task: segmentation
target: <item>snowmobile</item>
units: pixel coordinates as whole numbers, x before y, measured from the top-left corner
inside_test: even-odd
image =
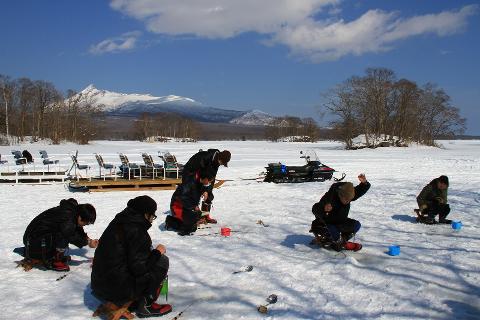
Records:
[[[343,172],[341,178],[336,178],[332,176],[337,171],[322,163],[320,161],[317,155],[313,150],[306,153],[300,150],[300,158],[305,159],[306,164],[302,166],[288,166],[281,163],[269,163],[265,173],[261,174],[263,178],[263,182],[286,183],[295,183],[317,181],[322,181],[334,179],[334,181],[341,181],[347,176]]]

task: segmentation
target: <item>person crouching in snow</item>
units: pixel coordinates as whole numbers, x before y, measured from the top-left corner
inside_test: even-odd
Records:
[[[166,247],[160,244],[152,250],[152,241],[148,231],[156,217],[157,203],[150,197],[145,195],[134,198],[128,201],[126,209],[116,215],[102,234],[94,256],[91,277],[91,286],[93,295],[101,300],[112,303],[119,307],[127,303],[132,302],[129,309],[133,309],[139,317],[160,316],[173,310],[169,304],[161,305],[156,303],[162,284],[166,277],[169,267],[169,258],[165,255]]]
[[[427,224],[436,224],[435,215],[439,215],[439,223],[451,224],[453,222],[445,217],[450,213],[450,208],[447,197],[448,194],[449,180],[447,176],[443,175],[432,181],[422,189],[421,193],[417,197],[417,201],[421,215],[416,220]]]
[[[33,219],[27,227],[23,237],[23,242],[25,246],[25,255],[26,259],[40,260],[49,269],[57,271],[69,271],[68,261],[70,261],[70,257],[65,255],[69,245],[72,244],[80,248],[87,245],[92,248],[98,247],[98,240],[90,239],[83,229],[84,226],[94,223],[96,218],[96,209],[90,204],[79,204],[74,198],[61,200],[59,206],[46,210]]]
[[[206,170],[197,171],[193,180],[186,181],[179,185],[173,194],[171,200],[170,209],[171,207],[171,215],[166,216],[165,227],[169,229],[177,230],[180,235],[188,235],[196,231],[198,225],[209,221],[202,221],[202,212],[199,207],[199,203],[202,198],[204,202],[211,204],[214,195],[209,191],[211,184],[215,177],[215,173],[207,168]]]
[[[209,149],[206,151],[201,150],[190,158],[183,168],[182,173],[182,184],[190,183],[196,179],[196,173],[200,171],[211,170],[213,174],[213,179],[211,182],[210,187],[205,189],[213,200],[213,190],[216,177],[220,166],[228,167],[228,163],[231,159],[231,153],[227,150],[220,151],[217,149]],[[207,214],[201,219],[206,223],[218,223]],[[204,201],[204,207],[201,211],[210,211],[211,203]]]
[[[334,183],[326,194],[324,194],[320,201],[312,206],[312,211],[316,218],[312,223],[310,232],[314,233],[315,238],[312,242],[316,244],[322,244],[322,238],[327,234],[328,241],[332,243],[331,247],[338,251],[343,249],[357,251],[361,249],[361,244],[347,241],[357,233],[361,226],[360,222],[348,217],[351,202],[355,201],[364,195],[370,189],[370,184],[363,173],[358,176],[360,183],[355,188],[351,182],[342,182]]]

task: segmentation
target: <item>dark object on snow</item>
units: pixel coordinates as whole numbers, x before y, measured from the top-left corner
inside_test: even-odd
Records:
[[[278,299],[277,295],[273,294],[272,294],[266,299],[267,303],[266,305],[262,305],[257,308],[257,309],[259,312],[264,314],[268,312],[268,310],[267,306],[271,304],[275,304],[278,300]]]
[[[93,293],[99,299],[113,303],[119,307],[132,300],[137,301],[140,309],[143,302],[147,308],[152,306],[158,295],[162,282],[166,278],[169,266],[168,256],[162,255],[157,249],[151,250],[152,242],[148,230],[152,224],[145,218],[145,212],[153,216],[154,212],[150,212],[154,206],[148,201],[129,201],[128,207],[114,217],[99,239],[99,244],[95,252],[91,277],[91,285]]]
[[[310,152],[310,155],[305,155],[301,151],[301,158],[305,159],[306,164],[302,166],[288,166],[281,163],[269,163],[265,170],[267,170],[265,175],[264,182],[285,183],[295,183],[317,181],[322,181],[334,179],[336,181],[342,181],[346,175],[342,173],[342,177],[337,179],[333,177],[335,170],[320,162],[315,152]]]
[[[253,270],[253,266],[251,265],[249,265],[245,267],[242,267],[242,269],[237,271],[235,271],[231,274],[236,274],[244,272],[251,272]]]
[[[34,161],[33,157],[29,151],[28,150],[24,150],[22,153],[23,157],[26,159],[27,163],[33,163]]]

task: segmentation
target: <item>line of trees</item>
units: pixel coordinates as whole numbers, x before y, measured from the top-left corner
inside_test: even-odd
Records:
[[[278,141],[282,139],[282,138],[291,137],[296,141],[311,142],[317,141],[319,137],[319,128],[317,124],[313,118],[302,118],[291,116],[277,117],[270,125],[266,127],[265,133],[268,140],[273,141]]]
[[[64,140],[82,144],[86,144],[97,136],[101,130],[102,117],[101,106],[94,106],[92,98],[86,95],[78,94],[69,89],[65,95],[50,82],[39,80],[32,80],[28,78],[13,79],[5,75],[0,75],[0,106],[2,106],[0,113],[0,133],[4,133],[8,144],[11,140],[24,141],[28,136],[34,141],[41,139],[50,139],[55,145]]]
[[[465,129],[465,119],[460,116],[459,108],[452,106],[451,99],[443,89],[430,83],[420,86],[408,79],[397,79],[393,70],[382,68],[368,68],[363,76],[353,76],[335,87],[325,94],[326,101],[323,106],[322,112],[327,111],[336,117],[332,124],[339,133],[347,148],[352,148],[352,139],[361,133],[365,135],[367,147],[374,147],[378,141],[387,140],[403,143],[412,141],[428,145],[435,145],[434,140],[440,136],[450,136],[463,133]]]
[[[149,139],[157,139],[162,137],[166,137],[186,139],[198,139],[199,129],[198,123],[191,119],[171,113],[157,113],[153,114],[149,113],[142,113],[136,120],[134,125],[135,139],[142,141]]]

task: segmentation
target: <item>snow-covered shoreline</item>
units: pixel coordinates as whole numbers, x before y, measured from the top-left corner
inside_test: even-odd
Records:
[[[195,144],[112,141],[95,141],[89,145],[38,145],[0,146],[0,153],[10,161],[10,151],[27,149],[39,160],[38,151],[45,149],[68,167],[70,163],[68,153],[78,149],[80,162],[95,165],[94,152],[102,153],[107,162],[119,162],[117,152],[127,153],[131,162],[141,162],[141,152],[148,152],[155,156],[159,150],[170,150],[182,164],[199,149],[214,147],[232,151],[232,160],[228,169],[221,167],[218,178],[231,180],[215,192],[213,216],[219,220],[219,225],[198,233],[216,232],[222,226],[228,226],[234,231],[229,238],[210,236],[179,237],[175,233],[161,231],[159,227],[164,219],[162,213],[167,212],[172,191],[89,193],[71,193],[61,184],[41,186],[0,184],[0,255],[0,270],[4,277],[0,284],[0,303],[3,319],[89,319],[97,302],[89,293],[90,265],[86,258],[93,257],[94,249],[73,249],[69,252],[82,263],[73,266],[70,274],[62,281],[54,281],[60,274],[35,270],[27,273],[15,268],[14,261],[20,258],[11,250],[20,245],[25,227],[38,213],[57,204],[63,198],[75,197],[80,202],[90,202],[97,208],[98,221],[85,229],[93,237],[99,237],[114,215],[124,208],[128,199],[141,194],[151,195],[157,202],[159,217],[149,231],[155,243],[165,243],[171,264],[170,277],[170,300],[175,312],[163,318],[170,319],[193,299],[201,299],[183,315],[187,319],[478,319],[480,315],[480,239],[479,235],[480,183],[480,140],[463,141],[440,141],[444,149],[425,147],[366,149],[354,151],[342,150],[342,144],[334,142],[302,143],[237,142],[199,142]],[[350,216],[361,221],[363,226],[356,238],[365,245],[362,251],[345,256],[322,250],[314,250],[305,245],[311,237],[308,232],[312,218],[311,207],[333,182],[277,185],[240,180],[255,177],[269,161],[300,166],[299,150],[314,149],[322,162],[347,174],[346,181],[357,183],[357,173],[364,172],[373,187],[363,198],[352,204]],[[443,173],[450,177],[449,201],[452,208],[451,219],[463,221],[463,228],[458,232],[447,226],[428,226],[412,223],[416,195],[427,182]],[[280,298],[265,317],[255,310],[271,292]],[[401,256],[395,257],[386,256],[387,247],[393,244],[401,246]],[[231,274],[244,265],[254,265],[254,271],[247,273]],[[255,224],[261,219],[269,228]]]

